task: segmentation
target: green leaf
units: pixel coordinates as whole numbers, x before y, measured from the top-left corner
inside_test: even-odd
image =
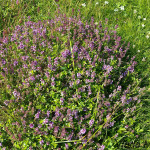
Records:
[[[37,105],[36,108],[37,109],[41,109],[41,105]]]
[[[121,132],[126,131],[126,129],[121,127],[120,128],[118,131],[118,133],[123,133]]]

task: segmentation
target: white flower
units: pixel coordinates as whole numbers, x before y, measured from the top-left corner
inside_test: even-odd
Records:
[[[146,37],[148,40],[149,36],[149,35],[147,35]]]
[[[99,3],[100,2],[96,2],[95,5],[98,5]]]
[[[133,48],[135,48],[135,45],[133,45]]]
[[[144,23],[143,25],[142,23],[142,27],[145,27]]]
[[[146,18],[143,18],[143,20],[146,20]]]
[[[142,61],[145,61],[145,57],[143,57]]]
[[[84,6],[82,7],[85,7],[87,5],[84,3],[80,5]]]
[[[141,16],[138,16],[138,19],[141,19]]]
[[[137,13],[137,10],[134,10],[134,13]]]
[[[123,10],[124,10],[124,6],[121,6],[120,9]]]
[[[137,51],[140,52],[140,50]]]
[[[109,3],[108,1],[103,2],[105,3],[105,5]]]
[[[115,11],[115,12],[119,10],[117,8],[113,10]]]
[[[99,22],[95,22],[95,25],[99,24],[97,23]]]

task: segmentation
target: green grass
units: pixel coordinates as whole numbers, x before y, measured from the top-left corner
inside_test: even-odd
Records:
[[[134,129],[139,131],[140,135],[139,137],[131,141],[122,141],[125,139],[119,139],[123,142],[127,144],[128,142],[128,149],[138,149],[142,150],[146,149],[150,149],[150,103],[150,43],[150,0],[108,0],[109,4],[105,4],[105,0],[87,0],[89,1],[82,0],[59,0],[59,2],[55,2],[54,0],[25,0],[19,0],[19,4],[17,5],[15,0],[4,0],[6,1],[0,0],[0,35],[3,36],[9,33],[8,29],[13,30],[16,25],[25,23],[24,16],[31,16],[31,21],[45,20],[50,19],[54,17],[56,8],[60,5],[60,12],[65,14],[69,17],[73,13],[72,10],[74,7],[74,15],[79,14],[78,9],[80,9],[83,20],[85,21],[88,20],[89,22],[92,16],[95,18],[95,22],[103,21],[102,22],[103,25],[105,22],[105,18],[108,18],[108,28],[111,29],[118,25],[119,27],[117,30],[118,35],[121,36],[123,41],[130,42],[130,50],[127,54],[132,56],[136,55],[136,59],[134,59],[138,62],[138,66],[134,69],[138,73],[138,77],[142,79],[139,87],[146,87],[145,94],[141,97],[142,106],[138,108],[138,110],[136,113],[136,120],[134,123]],[[121,145],[120,146],[119,142],[115,144],[123,150],[123,147],[127,147],[127,145]],[[119,6],[124,6],[124,10],[120,10]],[[86,7],[81,5],[85,3]],[[135,148],[137,144],[140,147]],[[114,11],[117,7],[118,11]],[[98,4],[95,3],[98,2]]]

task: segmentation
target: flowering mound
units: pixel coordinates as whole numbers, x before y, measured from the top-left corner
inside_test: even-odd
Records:
[[[3,127],[1,137],[2,138],[8,134],[14,148],[18,148],[33,149],[37,148],[50,149],[72,149],[70,148],[80,149],[83,147],[86,149],[104,149],[104,144],[105,130],[113,136],[112,127],[119,124],[124,115],[120,115],[120,119],[117,118],[112,121],[112,119],[123,111],[126,112],[128,108],[134,110],[137,102],[139,102],[135,91],[131,93],[131,89],[135,88],[136,82],[134,82],[134,67],[136,63],[133,58],[126,57],[126,53],[129,48],[129,43],[128,46],[121,45],[121,37],[117,36],[115,31],[108,31],[107,28],[103,29],[101,23],[95,25],[93,17],[90,23],[83,23],[79,16],[70,18],[60,14],[60,16],[56,16],[55,19],[44,21],[33,22],[29,20],[22,26],[16,26],[15,30],[11,35],[4,37],[0,47],[0,68],[1,74],[0,78],[2,82],[3,87],[1,91],[1,103],[2,107],[1,112],[1,116]],[[8,146],[8,143],[2,142],[2,146]],[[116,110],[118,105],[122,110]],[[100,127],[104,128],[100,131]]]

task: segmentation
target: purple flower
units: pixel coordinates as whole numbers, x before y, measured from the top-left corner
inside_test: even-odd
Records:
[[[13,94],[16,98],[17,94],[16,88],[13,92]]]
[[[58,30],[59,32],[62,31],[62,27],[59,27]],[[60,0],[55,0],[57,2]]]
[[[86,25],[85,28],[88,29],[90,27],[87,23],[86,21]]]
[[[54,65],[58,65],[58,60],[59,58],[57,56],[54,60]]]
[[[90,76],[90,71],[86,71],[86,75],[89,76]]]
[[[35,119],[38,119],[39,117],[40,111],[38,111],[35,115]]]
[[[91,89],[88,93],[88,95],[91,95],[92,94]]]
[[[100,150],[104,150],[105,146],[103,145],[102,144],[101,148],[97,149]]]
[[[73,114],[76,118],[78,115],[78,111],[77,110],[73,110]]]
[[[39,130],[38,126],[37,128],[36,126],[35,131],[38,132]]]
[[[45,118],[43,122],[43,124],[47,124],[48,123],[48,119]]]
[[[66,131],[64,127],[61,132],[61,137],[64,137],[66,135]]]
[[[70,81],[69,83],[71,88],[72,86],[73,88],[73,82]]]
[[[44,141],[42,139],[39,143],[42,145],[43,145]]]
[[[43,84],[45,83],[43,79],[40,79],[42,85]]]
[[[126,76],[128,72],[126,70],[123,74],[122,72],[122,76]]]
[[[38,128],[41,128],[43,126],[40,124],[38,124]]]
[[[50,64],[48,64],[48,68],[52,69],[52,65]]]
[[[116,134],[115,134],[114,138],[117,138],[118,137],[118,133]]]
[[[7,63],[6,62],[3,58],[2,60],[2,63],[3,65]]]
[[[86,129],[81,129],[80,132],[80,134],[85,134],[86,133]]]
[[[118,86],[117,91],[121,91],[121,86]]]
[[[5,100],[4,104],[7,106],[9,103],[9,101],[7,100]]]
[[[91,59],[89,53],[86,57],[89,62],[91,62]]]
[[[55,123],[51,122],[49,124],[48,130],[49,128],[49,130],[53,128],[53,124]]]
[[[63,52],[62,51],[62,55],[65,59],[68,55],[71,55],[71,53],[68,49],[66,50]]]
[[[27,64],[23,64],[23,68],[26,69],[24,68],[28,68]]]
[[[59,113],[59,110],[56,110],[55,115],[56,117],[60,116],[61,113]]]
[[[78,49],[77,45],[74,45],[73,48],[72,52],[73,50],[73,54],[74,53],[78,51]]]
[[[50,111],[47,111],[47,117],[49,117]]]
[[[132,72],[130,73],[134,72],[134,67],[133,66],[129,66],[127,69],[127,71]]]
[[[93,119],[89,121],[89,125],[92,126],[94,122],[94,120]]]
[[[67,111],[67,115],[71,116],[72,114],[72,113],[71,109],[68,109]]]
[[[50,79],[53,81],[56,79],[53,77]]]
[[[57,125],[54,129],[54,133],[58,133],[59,127]]]
[[[63,104],[64,101],[64,98],[60,98],[60,100]]]
[[[56,71],[56,66],[53,66],[52,71]]]
[[[14,62],[14,66],[18,65],[18,61],[15,60]]]
[[[2,143],[0,143],[0,146],[2,146]]]
[[[70,134],[69,135],[67,138],[67,140],[71,140],[73,136],[73,132]]]
[[[107,115],[106,118],[108,122],[111,118],[110,115]]]
[[[34,52],[36,52],[36,46],[31,46],[31,50]]]
[[[115,126],[114,125],[114,121],[112,122],[110,122],[109,127]]]
[[[46,45],[44,41],[39,45],[45,47]]]
[[[7,44],[8,43],[8,39],[6,38],[4,38],[3,41],[3,43]]]
[[[126,99],[126,96],[124,94],[121,98],[122,103],[124,104]]]
[[[127,100],[127,104],[129,104],[132,100],[132,98],[131,98]]]
[[[36,79],[34,78],[36,77],[32,76],[31,75],[30,80],[34,81]]]
[[[19,4],[19,0],[16,0],[16,4],[18,5]]]
[[[73,121],[73,117],[71,116],[70,115],[68,121],[71,122]]]
[[[80,99],[81,97],[81,95],[76,96]]]
[[[34,126],[34,124],[32,123],[28,126],[31,128],[35,127]]]
[[[66,149],[70,148],[69,147],[67,143],[65,143],[65,144]]]
[[[37,61],[32,61],[32,65],[36,66],[37,65]]]
[[[71,96],[74,98],[76,98],[76,94]]]
[[[55,86],[55,82],[51,82],[51,86]]]
[[[11,42],[15,40],[15,37],[13,35],[11,38]]]
[[[87,140],[83,140],[82,144],[86,144]]]
[[[18,45],[18,49],[24,49],[24,47],[23,43],[20,43],[19,47]]]
[[[39,75],[36,75],[36,77],[38,80],[41,75],[37,74]]]
[[[49,77],[49,72],[46,72],[45,74],[48,79]]]
[[[90,83],[90,81],[91,80],[87,79],[86,78],[85,83]]]
[[[22,60],[25,61],[30,57],[28,56],[22,56]]]
[[[96,71],[92,72],[91,77],[92,78],[94,78],[96,74],[95,72]]]
[[[33,150],[31,146],[30,145],[29,150]]]
[[[94,42],[91,42],[89,45],[89,46],[91,49],[92,51],[94,48]]]
[[[106,72],[109,73],[113,70],[113,67],[109,65],[105,65],[104,64],[103,69],[108,71]]]
[[[38,31],[39,30],[35,29],[33,31],[33,35],[37,35]]]
[[[80,78],[81,78],[81,74],[79,73],[77,73],[77,77]]]
[[[76,82],[76,84],[79,84],[80,82],[79,78]]]

